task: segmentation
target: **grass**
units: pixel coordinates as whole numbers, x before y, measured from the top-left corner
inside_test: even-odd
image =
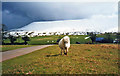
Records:
[[[7,50],[12,50],[22,48],[33,46],[34,45],[4,45],[0,46],[1,48],[2,46],[2,52],[9,51]]]
[[[41,45],[52,44],[56,44],[57,39],[61,39],[61,38],[65,36],[63,35],[59,35],[61,36],[55,35],[51,36],[44,36],[34,37],[30,37],[30,41],[28,41],[28,44],[31,45]],[[71,44],[76,44],[76,42],[80,42],[81,44],[89,42],[91,42],[91,39],[85,40],[84,38],[88,36],[86,35],[70,35],[69,38],[70,36]],[[23,43],[24,41],[23,42],[22,38],[20,38],[16,40],[15,43]],[[7,39],[3,42],[6,43],[10,43],[9,39]]]
[[[54,45],[40,50],[35,51],[31,53],[21,56],[8,60],[4,61],[2,64],[3,74],[118,74],[118,45],[112,44],[106,45],[108,44],[72,44],[70,48],[67,56],[65,55],[59,55],[60,51],[58,45]]]
[[[28,44],[33,45],[42,45],[45,44],[43,45],[48,44],[52,44],[56,43],[56,42],[58,38],[58,36],[40,36],[38,37],[31,37],[29,42],[28,43]],[[48,41],[49,41],[49,42],[48,43]]]
[[[59,36],[55,35],[53,36],[46,36],[34,37],[30,39],[32,40],[27,43],[31,45],[35,45],[48,44],[55,44],[57,40],[57,39],[61,39],[61,38],[65,36],[63,35]],[[68,37],[70,37],[71,44],[76,44],[76,42],[78,42],[82,43],[82,44],[87,42],[91,42],[91,39],[85,40],[84,38],[88,36],[86,35],[82,35],[74,36],[76,35],[72,35]]]
[[[21,38],[17,38],[15,42],[15,43],[19,43],[17,42],[22,43],[25,41],[21,39],[23,38],[19,37]],[[5,43],[11,43],[8,37],[4,42]]]

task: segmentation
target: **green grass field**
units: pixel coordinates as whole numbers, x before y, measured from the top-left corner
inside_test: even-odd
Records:
[[[72,44],[70,48],[67,56],[65,55],[58,55],[60,54],[60,50],[58,46],[59,45],[55,45],[39,50],[35,51],[31,53],[21,56],[8,60],[4,61],[2,64],[3,74],[118,74],[118,45],[112,44]]]
[[[30,41],[28,41],[28,44],[31,45],[40,45],[51,44],[55,44],[58,38],[59,39],[60,39],[66,35],[52,35],[50,36],[42,36],[34,37],[30,37]],[[69,35],[71,42],[71,44],[76,44],[76,42],[80,42],[81,44],[90,43],[91,43],[91,39],[85,40],[86,39],[83,39],[89,35]],[[17,43],[24,43],[24,42],[21,37],[20,38],[16,38],[18,39],[14,42]],[[95,36],[100,37],[106,38],[106,35],[102,34],[99,35],[99,34]],[[110,36],[108,37],[110,37],[114,40],[116,37],[116,35],[110,34]],[[10,43],[10,41],[11,40],[7,39],[3,42],[6,43]]]
[[[2,46],[2,52],[9,51],[7,50],[12,50],[22,48],[33,46],[34,45],[4,45],[0,46],[1,48]]]
[[[65,36],[63,35],[59,36],[55,35],[53,36],[46,36],[34,37],[30,39],[32,40],[28,42],[28,44],[33,45],[37,45],[40,44],[38,45],[43,44],[55,44],[57,40],[57,39],[61,39],[61,38]],[[80,42],[81,44],[89,42],[91,42],[91,39],[85,40],[84,38],[88,36],[86,35],[80,35],[78,36],[73,35],[69,36],[70,38],[71,44],[76,44],[76,42]],[[48,43],[48,41],[49,41],[49,42]]]
[[[29,46],[30,45],[40,45],[51,44],[55,44],[57,40],[57,39],[61,39],[61,38],[65,36],[63,35],[59,35],[61,36],[55,35],[51,36],[46,36],[32,37],[30,39],[30,41],[28,41]],[[76,42],[80,42],[81,44],[89,42],[91,42],[91,39],[85,40],[84,38],[88,36],[86,35],[71,35],[70,37],[69,35],[71,42],[71,44],[76,44]],[[20,38],[18,39],[16,39],[18,40],[14,42],[18,43],[23,43],[24,41]],[[9,39],[7,39],[3,42],[7,43],[10,43]]]

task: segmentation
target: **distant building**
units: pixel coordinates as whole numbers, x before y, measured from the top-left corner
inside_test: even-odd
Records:
[[[116,38],[117,39],[113,40],[113,43],[119,43],[120,41],[120,40]]]
[[[97,37],[96,40],[96,42],[103,42],[104,38],[102,37]]]

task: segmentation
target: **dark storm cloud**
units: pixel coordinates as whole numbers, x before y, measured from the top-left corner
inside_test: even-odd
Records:
[[[9,27],[7,28],[10,29],[21,27],[24,26],[29,23],[36,21],[46,21],[63,20],[78,19],[82,19],[91,17],[92,15],[99,14],[103,14],[107,15],[112,13],[113,9],[110,8],[112,7],[111,4],[113,3],[81,3],[77,2],[79,3],[67,2],[3,2],[2,7],[3,5],[2,10],[2,15],[3,24],[5,24]]]

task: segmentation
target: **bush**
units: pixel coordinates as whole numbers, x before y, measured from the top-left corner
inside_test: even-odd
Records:
[[[27,35],[23,36],[22,38],[24,41],[25,45],[28,43],[26,42],[31,40],[30,39]]]
[[[11,35],[9,35],[9,37],[11,44],[15,44],[14,43],[17,39],[17,38]]]
[[[105,37],[103,41],[103,42],[108,43],[112,43],[113,41],[112,35],[109,33],[105,33]]]
[[[88,36],[89,34],[91,41],[92,39],[92,43],[94,43],[96,39],[96,34],[95,34],[92,32],[88,33]]]

